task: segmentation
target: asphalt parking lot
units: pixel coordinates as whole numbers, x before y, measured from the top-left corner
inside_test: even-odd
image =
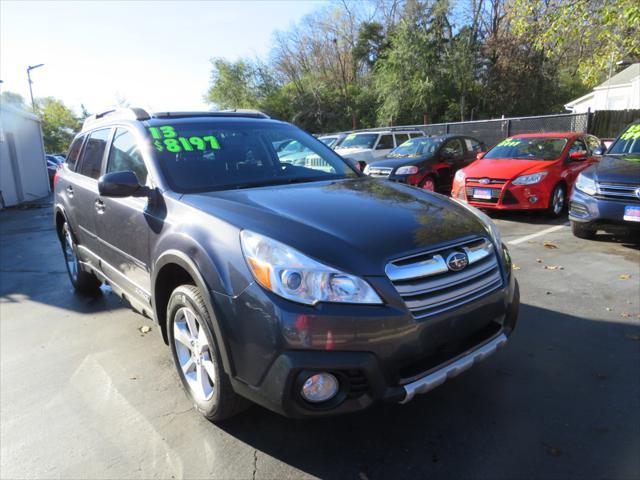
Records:
[[[72,292],[52,223],[50,208],[0,211],[0,361],[1,478],[305,478],[309,477],[366,479],[391,478],[640,478],[640,247],[630,238],[603,237],[599,242],[574,239],[565,220],[549,221],[540,216],[502,215],[495,218],[514,259],[521,288],[522,306],[519,324],[508,346],[475,368],[406,405],[386,404],[359,414],[312,421],[287,420],[257,406],[217,427],[196,414],[181,389],[169,352],[155,326],[106,289],[98,298],[84,298]],[[144,324],[153,327],[149,334],[138,331]]]

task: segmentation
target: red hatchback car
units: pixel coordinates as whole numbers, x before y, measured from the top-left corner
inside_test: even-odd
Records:
[[[503,141],[484,154],[480,153],[477,160],[457,173],[453,182],[452,196],[466,201],[470,204],[479,208],[505,210],[547,210],[551,216],[559,216],[564,209],[575,180],[579,173],[600,158],[594,152],[602,146],[600,140],[593,135],[573,133],[549,133],[516,135]]]

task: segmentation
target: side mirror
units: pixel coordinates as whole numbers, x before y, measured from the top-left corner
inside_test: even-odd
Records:
[[[587,159],[587,152],[585,151],[578,151],[576,152],[572,152],[569,156],[570,160],[573,161],[583,161]]]
[[[487,152],[486,152],[480,151],[482,152],[478,152],[476,156],[476,160],[480,160],[485,156]]]
[[[142,188],[136,175],[133,171],[120,171],[104,174],[99,180],[98,185],[99,195],[107,197],[126,197],[133,196]]]
[[[595,149],[594,148],[593,154],[597,156],[605,155],[604,154],[606,150],[605,147],[601,146],[600,146]]]

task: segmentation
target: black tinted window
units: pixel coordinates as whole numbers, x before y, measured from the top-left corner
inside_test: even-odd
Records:
[[[458,139],[454,139],[447,142],[443,148],[442,152],[455,158],[462,156],[464,151],[463,149],[462,142]]]
[[[397,134],[395,135],[396,141],[396,145],[399,146],[405,142],[409,139],[409,135],[407,134]]]
[[[358,176],[356,172],[329,148],[309,135],[296,128],[279,124],[252,124],[212,122],[182,122],[157,125],[147,128],[159,165],[172,189],[181,193],[255,187],[259,186],[316,181]]]
[[[66,163],[70,170],[75,170],[76,165],[81,149],[84,138],[84,136],[80,136],[75,139],[71,145],[70,149],[67,156]]]
[[[114,136],[110,150],[107,166],[107,173],[119,171],[133,171],[136,175],[141,185],[146,184],[147,176],[147,170],[134,136],[131,132],[123,128],[118,128]]]
[[[102,129],[91,133],[86,143],[79,172],[80,173],[89,177],[97,179],[100,175],[102,161],[108,138],[111,129]]]
[[[392,135],[382,135],[380,138],[378,145],[376,147],[377,150],[386,149],[392,149],[394,148],[393,137]]]

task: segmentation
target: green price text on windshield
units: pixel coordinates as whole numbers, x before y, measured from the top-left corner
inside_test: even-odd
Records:
[[[191,136],[187,137],[181,136],[177,133],[175,127],[166,125],[168,126],[150,127],[148,129],[153,139],[154,148],[161,152],[165,150],[172,153],[179,153],[183,151],[191,151],[198,150],[200,151],[220,149],[220,146],[215,136],[211,135],[205,136]]]
[[[622,140],[632,140],[639,139],[640,137],[640,124],[636,125],[632,125],[620,138]]]
[[[506,139],[498,144],[497,146],[505,146],[510,147],[519,145],[521,143],[520,140],[512,139]]]

